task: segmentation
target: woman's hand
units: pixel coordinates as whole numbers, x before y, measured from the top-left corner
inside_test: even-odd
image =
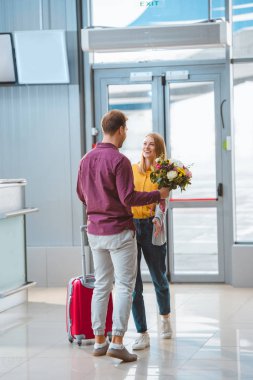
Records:
[[[154,218],[152,221],[155,227],[154,233],[154,237],[157,237],[161,232],[162,226],[160,220],[158,218]]]

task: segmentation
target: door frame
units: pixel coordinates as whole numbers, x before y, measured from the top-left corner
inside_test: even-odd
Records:
[[[228,282],[231,277],[231,273],[230,268],[233,230],[233,209],[232,204],[233,196],[232,192],[233,186],[233,177],[228,173],[232,173],[232,157],[231,152],[222,148],[224,142],[227,136],[231,136],[230,100],[229,67],[225,60],[206,62],[164,62],[154,63],[156,62],[133,64],[99,64],[93,65],[94,83],[95,125],[99,131],[101,117],[107,110],[107,100],[104,92],[107,84],[124,84],[151,83],[146,81],[140,82],[132,82],[129,78],[131,72],[147,71],[152,70],[153,80],[152,93],[154,101],[153,102],[153,123],[158,127],[154,129],[168,139],[168,116],[166,113],[166,103],[165,99],[166,95],[159,90],[161,83],[162,77],[167,70],[188,70],[192,77],[198,76],[203,79],[207,80],[208,76],[215,79],[215,85],[220,87],[215,89],[219,95],[217,99],[215,96],[215,114],[216,121],[221,129],[220,133],[221,137],[219,153],[219,162],[215,164],[220,166],[221,176],[221,184],[223,182],[224,196],[220,203],[223,202],[223,209],[222,216],[218,214],[219,228],[222,235],[218,240],[219,250],[219,275],[197,275],[175,276],[171,273],[171,280],[174,282]],[[168,270],[174,262],[168,254]],[[220,111],[220,104],[225,100],[225,106]],[[221,112],[223,112],[223,121],[221,121]],[[216,211],[220,213],[220,206]],[[201,205],[196,205],[196,207],[201,207]],[[168,252],[170,252],[171,248],[169,247]],[[171,234],[171,230],[167,233]]]

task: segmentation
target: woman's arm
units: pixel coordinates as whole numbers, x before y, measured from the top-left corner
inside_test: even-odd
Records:
[[[156,206],[155,210],[155,214],[154,218],[158,218],[162,226],[164,224],[165,216],[166,216],[166,212],[168,208],[169,202],[168,198],[164,200],[163,199],[164,205],[164,210],[162,210],[161,205],[158,203]]]

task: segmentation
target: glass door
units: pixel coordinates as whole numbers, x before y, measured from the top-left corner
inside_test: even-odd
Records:
[[[219,76],[191,75],[190,80],[178,82],[166,81],[166,117],[167,145],[171,157],[180,159],[183,163],[190,166],[193,174],[192,183],[184,193],[177,190],[172,192],[168,212],[170,272],[172,281],[224,281],[224,275],[222,213],[223,194],[221,155],[221,146],[220,97],[220,89]]]
[[[138,162],[140,159],[140,147],[141,142],[148,133],[152,132],[153,128],[152,99],[152,84],[148,83],[146,84],[136,84],[114,85],[108,85],[108,110],[114,109],[118,109],[126,113],[128,120],[128,131],[129,129],[128,137],[124,143],[123,147],[121,148],[121,152],[127,156],[132,163]]]
[[[126,113],[128,120],[128,136],[121,151],[134,163],[139,161],[143,139],[148,132],[155,131],[163,135],[165,139],[169,156],[180,160],[187,165],[191,165],[191,170],[193,174],[192,184],[185,192],[173,191],[170,198],[167,223],[168,231],[168,275],[173,282],[224,282],[223,208],[222,161],[221,115],[220,110],[221,98],[220,73],[206,70],[200,67],[187,68],[187,78],[183,80],[167,79],[167,71],[162,67],[146,67],[140,76],[144,80],[135,82],[131,80],[132,68],[95,70],[95,112],[96,128],[100,130],[100,121],[104,113],[111,109],[119,109]],[[142,260],[143,280],[149,280],[147,268],[144,260]],[[98,140],[103,136],[99,135]]]

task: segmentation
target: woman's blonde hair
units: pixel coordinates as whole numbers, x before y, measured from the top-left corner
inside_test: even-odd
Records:
[[[156,133],[150,133],[145,136],[145,138],[150,137],[154,139],[156,157],[161,157],[162,155],[164,159],[167,159],[167,154],[166,149],[165,142],[163,138],[160,134]],[[141,173],[145,173],[147,169],[145,164],[145,160],[143,156],[143,154],[141,154],[141,157],[139,165],[139,169]]]

